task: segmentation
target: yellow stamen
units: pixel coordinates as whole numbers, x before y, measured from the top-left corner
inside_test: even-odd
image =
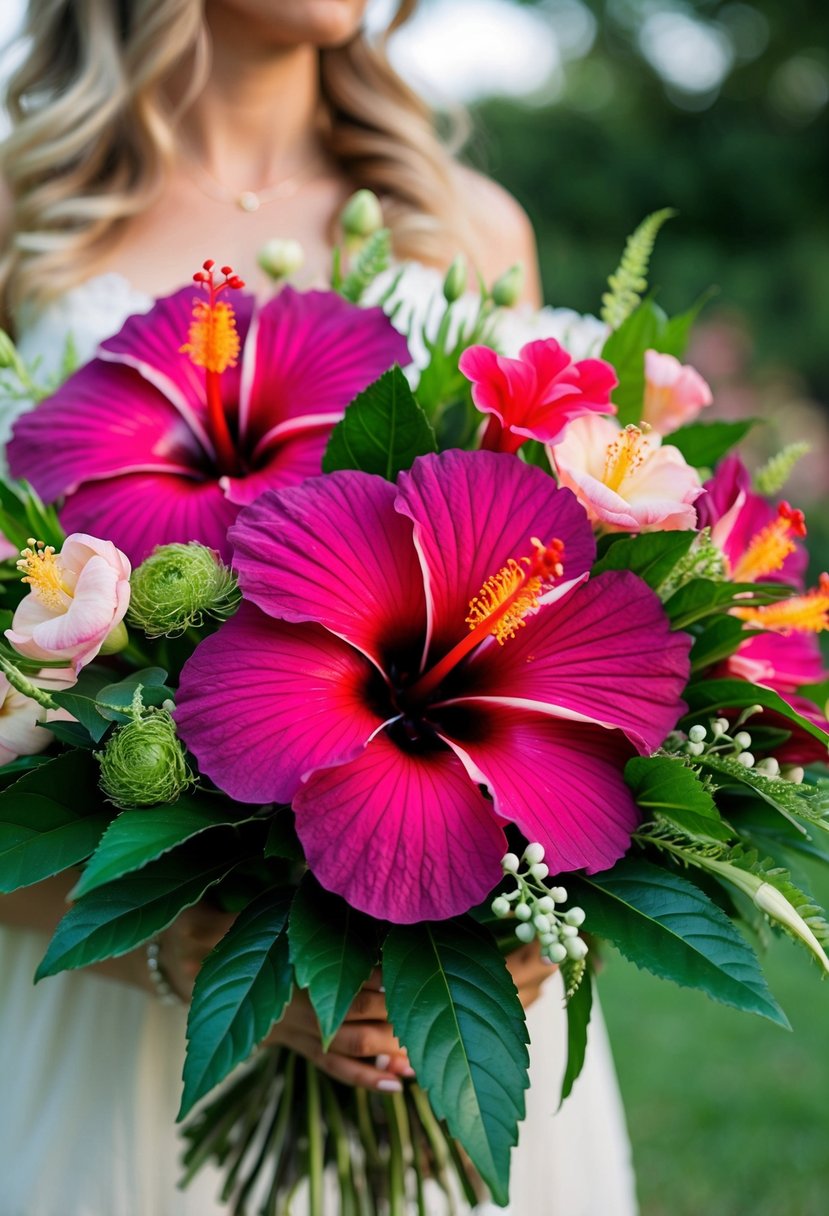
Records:
[[[17,562],[17,567],[22,573],[22,582],[29,585],[31,589],[44,604],[51,609],[58,610],[66,607],[66,597],[72,598],[72,593],[62,579],[60,566],[53,547],[30,537],[27,548],[21,550],[21,557]]]
[[[731,573],[736,582],[755,582],[781,569],[787,557],[796,550],[795,537],[803,537],[806,533],[804,518],[802,512],[793,509],[784,501],[778,508],[778,517],[753,536],[748,547],[735,565]]]
[[[193,315],[188,334],[188,342],[180,348],[182,353],[187,353],[194,365],[204,368],[207,372],[220,373],[236,365],[240,351],[240,342],[233,307],[224,300],[197,300],[194,304]]]
[[[822,574],[818,587],[807,593],[785,600],[757,607],[737,608],[733,610],[734,615],[753,626],[778,633],[787,634],[794,632],[818,633],[829,629],[829,575]]]
[[[614,492],[618,492],[624,480],[644,462],[648,451],[642,451],[644,435],[642,428],[628,424],[608,449],[606,457],[604,474],[602,480],[605,485]]]

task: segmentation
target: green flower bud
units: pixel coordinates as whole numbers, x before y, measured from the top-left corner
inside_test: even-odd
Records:
[[[181,635],[188,627],[201,625],[205,617],[221,620],[232,615],[238,604],[240,596],[234,575],[219,560],[213,550],[194,542],[170,544],[158,547],[134,572],[131,579],[131,597],[127,620],[150,637]]]
[[[466,291],[468,276],[468,268],[466,258],[460,253],[454,259],[443,281],[443,294],[446,301],[451,304],[457,301]]]
[[[383,217],[381,205],[376,195],[368,189],[361,189],[352,195],[345,205],[340,215],[340,222],[347,237],[365,239],[383,227]]]
[[[195,782],[187,764],[184,747],[177,736],[175,725],[169,712],[159,708],[118,727],[107,742],[102,752],[96,754],[100,767],[100,786],[109,799],[120,809],[167,804],[175,801],[185,789]]]
[[[496,306],[503,307],[513,307],[520,299],[524,283],[524,268],[520,263],[516,263],[496,280],[491,291],[493,301]]]
[[[15,346],[9,334],[4,330],[0,328],[0,369],[18,368],[19,362],[19,357]]]
[[[261,269],[276,281],[290,276],[304,265],[305,257],[303,247],[297,240],[274,238],[265,243],[259,253],[257,260]]]

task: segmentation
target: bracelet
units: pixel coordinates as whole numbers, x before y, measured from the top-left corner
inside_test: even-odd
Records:
[[[185,1004],[183,999],[172,985],[160,961],[160,940],[156,937],[147,942],[146,953],[146,958],[148,973],[155,994],[161,1003],[171,1006]]]

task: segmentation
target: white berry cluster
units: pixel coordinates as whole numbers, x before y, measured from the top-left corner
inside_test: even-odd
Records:
[[[682,749],[688,756],[697,757],[706,754],[717,755],[735,760],[746,769],[751,769],[770,779],[782,779],[797,784],[803,782],[804,770],[799,766],[786,766],[782,768],[773,755],[757,761],[752,750],[752,737],[748,731],[739,728],[733,735],[728,732],[734,729],[726,718],[721,717],[711,721],[707,728],[701,724],[692,725]],[[761,706],[753,706],[742,714],[736,725],[741,726],[750,716],[763,711]]]
[[[519,941],[528,943],[538,938],[543,957],[551,963],[559,964],[567,959],[583,960],[588,952],[588,945],[579,935],[579,928],[585,920],[585,911],[579,907],[572,907],[565,911],[558,908],[568,900],[567,890],[560,886],[548,887],[543,883],[549,874],[549,868],[544,862],[544,847],[538,843],[530,843],[520,859],[515,853],[506,853],[501,862],[505,877],[514,879],[516,889],[495,897],[491,906],[493,914],[501,919],[512,917],[516,920],[515,934]]]

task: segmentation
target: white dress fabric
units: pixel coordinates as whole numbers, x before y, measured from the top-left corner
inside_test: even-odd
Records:
[[[181,1145],[174,1122],[180,1096],[185,1036],[185,1014],[125,985],[82,972],[69,972],[33,985],[32,978],[47,944],[40,934],[0,926],[0,1216],[226,1216],[217,1199],[219,1176],[207,1167],[184,1192],[177,1189]],[[635,1216],[636,1204],[628,1138],[601,1011],[595,1005],[585,1069],[560,1113],[555,1114],[566,1052],[566,1024],[559,977],[552,977],[528,1016],[531,1039],[531,1079],[527,1115],[513,1159],[511,1216]],[[128,314],[146,311],[152,301],[115,273],[89,280],[27,322],[18,346],[27,362],[40,356],[42,372],[58,367],[70,332],[81,359],[89,358],[98,342],[118,329]],[[520,312],[509,316],[509,348],[537,336],[572,337],[573,354],[581,358],[598,339],[597,323],[564,310],[547,310],[522,328]],[[394,297],[423,316],[436,312],[440,277],[416,265],[406,271]],[[4,442],[20,405],[0,403],[0,437]],[[505,1210],[484,1204],[477,1216],[492,1216]],[[306,1216],[301,1195],[292,1209],[293,1216]],[[335,1216],[336,1204],[326,1202],[326,1216]],[[442,1211],[436,1198],[430,1216]]]

